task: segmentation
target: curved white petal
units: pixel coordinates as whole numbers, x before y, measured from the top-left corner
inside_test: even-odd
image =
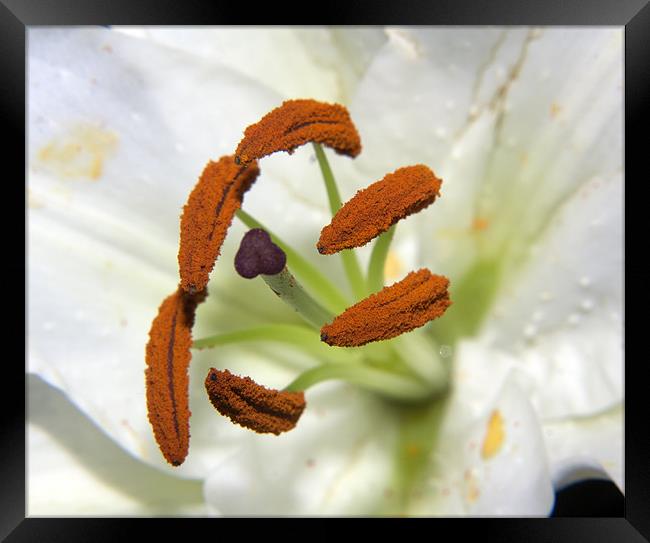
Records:
[[[351,115],[361,133],[363,152],[353,163],[337,165],[341,172],[337,177],[345,201],[355,192],[400,167],[418,163],[427,164],[443,181],[441,196],[432,207],[399,223],[394,241],[395,253],[406,269],[426,265],[448,275],[458,275],[475,256],[474,240],[467,226],[472,224],[473,206],[482,183],[484,171],[491,153],[495,116],[488,106],[500,87],[504,85],[517,60],[526,38],[526,29],[462,29],[458,28],[436,29],[395,28],[387,31],[389,39],[374,57],[350,102]],[[412,248],[412,240],[416,240],[417,248]]]
[[[180,52],[171,53],[145,42],[101,29],[29,30],[29,199],[28,246],[29,368],[60,388],[128,451],[163,467],[146,415],[144,396],[144,351],[151,322],[162,299],[174,290],[178,282],[177,267],[178,219],[185,200],[207,160],[233,151],[244,127],[277,104],[277,95],[226,70],[218,71],[206,63]],[[262,304],[238,303],[236,286],[249,296],[263,291],[270,303],[270,314],[294,319],[264,288],[237,277],[231,269],[235,238],[224,249],[217,272],[223,272],[223,283],[198,311],[196,337],[269,320]],[[193,454],[177,473],[194,477],[218,460],[219,441],[203,455],[198,445],[192,447]],[[201,386],[208,367],[199,365],[191,380]],[[198,419],[202,408],[213,412],[204,396],[192,410]],[[210,309],[223,298],[230,299],[229,309]],[[268,175],[258,182],[273,186],[273,177]],[[235,224],[232,232],[240,237],[244,228]]]
[[[485,184],[476,210],[477,216],[489,225],[484,232],[486,250],[502,257],[505,250],[515,259],[543,232],[549,217],[559,205],[593,178],[608,179],[622,172],[623,48],[623,33],[621,29],[572,29],[559,28],[542,30],[530,36],[523,51],[520,64],[494,107],[498,115],[494,137],[494,150],[485,173]]]
[[[443,179],[442,196],[432,207],[400,224],[396,239],[421,233],[419,261],[436,267],[440,272],[456,276],[478,255],[517,259],[532,239],[539,235],[553,209],[593,177],[607,178],[622,171],[622,31],[603,29],[390,29],[389,40],[374,58],[351,104],[351,114],[360,127],[365,152],[353,163],[362,176],[353,176],[350,192],[405,164],[425,162]]]
[[[217,467],[206,480],[205,497],[216,513],[224,515],[348,515],[367,514],[380,506],[390,482],[393,455],[395,448],[396,428],[393,413],[376,399],[347,385],[322,385],[306,393],[307,407],[295,429],[279,436],[255,435],[242,428],[242,448]]]
[[[544,423],[544,436],[555,488],[560,488],[578,480],[590,477],[603,478],[611,478],[624,493],[624,443],[623,434],[624,414],[622,404],[607,411],[588,417],[577,417],[560,421],[549,421]]]
[[[213,27],[192,28],[176,27],[112,27],[117,31],[142,38],[170,48],[180,50],[241,73],[273,89],[285,98],[311,98],[327,101],[345,101],[373,53],[385,39],[382,29],[363,28],[355,29],[299,28],[235,28]]]
[[[524,30],[439,28],[433,29],[409,29],[388,29],[389,40],[379,51],[371,63],[350,104],[351,113],[360,130],[364,151],[357,159],[357,164],[365,173],[382,176],[386,173],[404,165],[423,162],[445,176],[442,166],[452,147],[454,140],[461,135],[507,75],[507,69],[514,61],[525,34]]]
[[[27,515],[32,516],[45,516],[162,515],[205,515],[208,511],[203,501],[200,482],[182,480],[159,471],[129,455],[68,401],[63,394],[31,374],[28,381],[29,421],[27,432]]]
[[[495,302],[494,309],[487,318],[483,333],[484,340],[511,358],[511,363],[526,378],[520,382],[531,393],[531,400],[543,418],[591,414],[605,409],[621,401],[623,393],[622,249],[622,183],[619,175],[608,178],[594,178],[559,209],[548,226],[544,236],[530,250],[528,257],[517,272],[507,276],[504,281],[508,282]]]
[[[416,486],[410,503],[409,512],[416,515],[527,516],[545,516],[552,510],[554,497],[539,419],[527,398],[512,378],[502,383],[488,380],[472,372],[472,367],[486,360],[464,356],[457,359],[454,371],[454,390],[445,411],[444,419],[431,454],[430,469]],[[472,397],[472,392],[482,387],[481,394]]]

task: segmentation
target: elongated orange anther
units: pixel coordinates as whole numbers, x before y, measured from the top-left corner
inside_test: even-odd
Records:
[[[355,196],[342,206],[333,218],[330,224],[323,228],[317,246],[320,254],[332,254],[341,250],[362,246],[388,229],[398,221],[425,208],[434,202],[439,193],[441,182],[426,165],[416,165],[399,169],[364,189],[357,192]]]
[[[306,143],[315,142],[331,147],[338,153],[354,157],[360,153],[361,149],[360,137],[350,117],[347,109],[343,105],[319,102],[311,99],[287,100],[279,107],[271,111],[258,122],[246,128],[243,138],[237,148],[235,155],[238,163],[243,164],[278,151],[285,151],[291,154],[298,147]]]
[[[170,464],[177,466],[181,464],[187,455],[189,446],[189,419],[190,415],[188,395],[189,380],[187,370],[191,359],[192,329],[196,307],[207,296],[207,289],[193,295],[188,294],[179,287],[175,293],[169,296],[163,301],[153,322],[149,334],[150,338],[146,348],[146,366],[145,375],[148,417],[154,431],[154,435],[164,457]]]
[[[409,273],[403,280],[385,288],[347,309],[330,323],[321,328],[321,340],[332,346],[360,346],[370,342],[390,339],[419,327],[442,315],[451,304],[447,289],[450,282],[446,277],[432,274],[428,269],[422,269]]]
[[[211,402],[221,414],[228,417],[235,423],[259,433],[272,433],[277,435],[290,430],[294,428],[306,405],[303,392],[291,392],[268,389],[256,383],[249,377],[242,377],[232,374],[227,370],[221,371],[211,368],[205,381],[206,389]]]
[[[207,284],[227,232],[236,212],[240,208],[245,193],[255,181],[260,171],[255,161],[246,167],[235,164],[233,156],[224,156],[216,162],[210,161],[206,166],[198,182],[189,196],[181,218],[180,244],[178,258],[182,288],[190,293],[203,290]]]

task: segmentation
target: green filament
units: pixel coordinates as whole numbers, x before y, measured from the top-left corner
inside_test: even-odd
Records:
[[[331,212],[333,217],[342,206],[340,195],[331,169],[325,154],[320,144],[313,142],[313,145],[323,178],[327,193]],[[356,254],[352,250],[348,249],[340,252],[345,272],[353,292],[356,298],[360,299],[365,297],[367,293],[366,285],[363,276]]]
[[[368,276],[367,281],[369,293],[374,293],[380,291],[384,286],[384,270],[386,260],[396,227],[394,224],[390,229],[380,235],[375,242],[371,255],[368,268]]]

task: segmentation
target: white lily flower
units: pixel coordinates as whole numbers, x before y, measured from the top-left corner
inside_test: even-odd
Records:
[[[622,29],[491,28],[325,29],[33,28],[28,31],[29,181],[29,354],[28,515],[42,514],[547,515],[552,511],[554,489],[584,477],[609,476],[623,490],[622,279]],[[355,159],[328,154],[344,200],[400,166],[423,163],[443,179],[441,197],[430,208],[399,222],[385,269],[386,285],[423,266],[450,279],[452,306],[439,320],[394,341],[426,381],[430,368],[450,368],[450,392],[424,405],[400,406],[354,383],[328,382],[306,390],[307,408],[295,429],[280,436],[256,435],[215,412],[202,385],[209,367],[225,368],[270,387],[281,388],[316,362],[311,352],[270,343],[242,343],[194,352],[190,372],[190,452],[180,468],[165,464],[146,415],[144,356],[149,329],[160,303],[177,286],[178,216],[206,162],[233,153],[245,129],[287,98],[308,98],[345,104],[361,136],[364,151]],[[311,147],[305,145],[291,156],[281,153],[260,160],[261,176],[245,198],[244,209],[278,234],[338,285],[346,281],[338,257],[318,255],[314,242],[331,216]],[[245,226],[234,221],[211,277],[208,300],[197,310],[194,338],[265,324],[301,322],[260,280],[247,281],[234,274],[232,260]],[[371,246],[358,251],[365,265]]]

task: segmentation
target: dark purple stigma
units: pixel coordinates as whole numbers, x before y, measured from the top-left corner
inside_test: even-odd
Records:
[[[245,278],[251,279],[260,274],[273,275],[280,273],[284,268],[286,264],[286,254],[276,245],[272,242],[268,233],[261,229],[252,229],[245,234],[242,240],[234,262],[235,268],[239,275]]]

